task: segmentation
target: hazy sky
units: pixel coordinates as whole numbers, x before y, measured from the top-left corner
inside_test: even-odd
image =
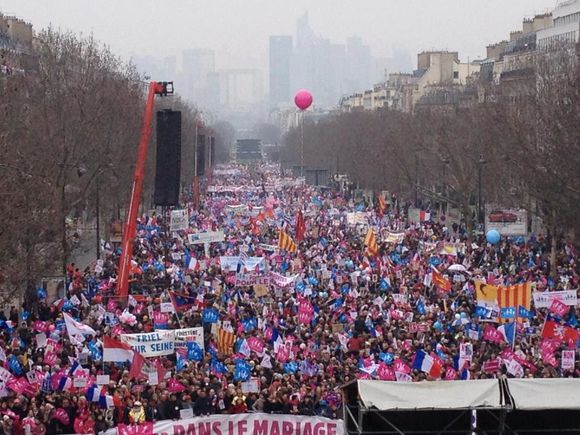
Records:
[[[38,29],[49,25],[84,33],[93,33],[97,38],[110,45],[113,51],[125,58],[135,55],[157,55],[161,57],[178,53],[187,48],[215,48],[217,68],[267,66],[268,36],[272,34],[294,34],[296,17],[309,11],[311,25],[315,33],[337,42],[343,42],[348,36],[359,35],[370,45],[374,56],[389,56],[392,46],[402,46],[410,51],[415,62],[417,51],[433,49],[458,50],[462,60],[485,57],[485,45],[507,38],[510,30],[520,29],[522,18],[552,10],[557,0],[155,0],[0,0],[0,12],[16,15],[29,21]]]

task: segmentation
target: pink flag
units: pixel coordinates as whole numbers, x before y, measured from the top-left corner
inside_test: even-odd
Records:
[[[49,323],[44,321],[43,321],[38,320],[34,322],[33,327],[35,331],[40,332],[47,332],[48,330]]]
[[[500,360],[496,358],[495,359],[489,360],[484,362],[482,367],[484,371],[489,373],[492,372],[497,372],[500,368]]]
[[[398,358],[394,360],[394,371],[400,373],[406,374],[410,374],[411,370],[409,366],[403,361]]]
[[[377,370],[377,374],[379,379],[385,381],[394,381],[396,380],[395,373],[393,369],[383,362],[380,362]]]
[[[116,308],[117,308],[117,304],[116,303],[113,299],[109,299],[109,300],[107,304],[107,311],[110,312],[115,312]]]
[[[299,311],[298,314],[298,319],[301,324],[308,324],[311,322],[312,318],[312,314],[308,312],[304,311]]]
[[[457,372],[451,367],[447,367],[445,372],[445,376],[444,379],[448,381],[450,381],[456,379],[457,375]]]
[[[549,309],[549,311],[560,317],[561,317],[565,316],[568,312],[569,311],[569,307],[558,299],[554,299]]]
[[[55,364],[57,359],[57,354],[54,352],[45,352],[44,357],[44,363],[49,365],[51,366]]]
[[[496,330],[496,328],[490,325],[489,325],[485,327],[483,335],[483,340],[488,340],[497,343],[501,343],[504,341],[502,336],[500,332]]]
[[[23,394],[29,384],[29,382],[23,377],[18,377],[20,378],[13,377],[6,383],[7,387],[11,389],[15,392],[19,394]]]
[[[276,355],[277,360],[283,363],[287,361],[290,355],[290,351],[287,347],[282,345],[283,346],[279,346],[278,351]]]
[[[256,337],[251,337],[247,339],[248,347],[249,345],[250,350],[258,354],[262,354],[264,347],[264,342]]]
[[[60,421],[63,425],[67,425],[70,424],[70,420],[69,416],[66,411],[62,408],[59,408],[54,411],[53,418],[54,418]]]
[[[185,391],[186,387],[173,378],[172,379],[171,377],[167,383],[167,390],[171,393],[176,393]]]

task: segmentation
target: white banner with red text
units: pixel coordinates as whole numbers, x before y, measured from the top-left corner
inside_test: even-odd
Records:
[[[200,417],[174,421],[170,420],[165,420],[154,423],[152,433],[156,435],[175,435],[198,434],[227,435],[268,435],[272,434],[305,435],[345,435],[343,420],[335,420],[319,417],[284,415],[272,415],[260,413],[252,414],[215,415],[204,417]],[[109,429],[104,435],[119,435],[147,433],[151,433],[150,428],[145,432],[134,426],[122,426],[124,427]]]

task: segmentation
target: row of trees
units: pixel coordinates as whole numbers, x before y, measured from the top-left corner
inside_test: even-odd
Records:
[[[523,207],[540,216],[551,234],[560,234],[571,229],[580,229],[577,217],[580,212],[580,76],[576,54],[566,50],[536,56],[532,76],[520,81],[524,84],[514,97],[513,88],[509,99],[501,86],[482,89],[489,96],[482,101],[463,104],[418,106],[413,114],[387,110],[368,112],[337,113],[315,123],[306,122],[304,126],[304,144],[305,166],[317,168],[327,168],[333,173],[347,173],[356,184],[363,188],[396,192],[404,198],[413,199],[418,188],[452,199],[462,211],[469,229],[473,228],[472,210],[479,197],[480,177],[485,202]],[[300,129],[293,129],[286,135],[283,161],[297,164],[300,160]]]
[[[101,221],[105,224],[122,217],[130,193],[137,145],[140,133],[147,85],[132,65],[123,62],[92,37],[80,37],[70,33],[49,29],[38,33],[34,51],[35,67],[23,76],[0,77],[0,241],[0,252],[4,253],[0,273],[0,289],[5,296],[18,295],[24,289],[33,290],[41,276],[60,274],[61,266],[70,249],[70,239],[63,238],[67,233],[63,227],[64,220],[82,216],[86,222],[94,219],[98,193]],[[182,110],[182,182],[187,185],[193,178],[193,168],[197,110],[177,97],[157,99],[156,109]],[[143,203],[145,209],[149,208],[154,176],[155,146],[151,144]]]

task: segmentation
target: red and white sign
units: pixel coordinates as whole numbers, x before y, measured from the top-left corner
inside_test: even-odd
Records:
[[[188,434],[199,434],[203,433],[235,435],[244,435],[253,434],[258,435],[281,434],[304,435],[308,434],[329,435],[343,435],[345,430],[343,421],[319,417],[284,415],[273,415],[258,413],[250,414],[234,414],[225,418],[220,415],[216,415],[178,420],[165,420],[154,423],[153,427],[144,427],[142,432],[127,432],[126,427],[109,429],[104,435],[122,435],[130,433],[144,434],[153,433],[159,435]]]

